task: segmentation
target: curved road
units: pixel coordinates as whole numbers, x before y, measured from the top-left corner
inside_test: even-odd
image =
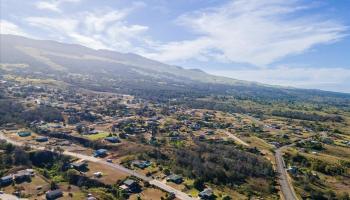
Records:
[[[70,152],[68,151],[64,151],[63,154],[81,159],[87,160],[87,161],[100,163],[111,167],[117,170],[136,177],[144,181],[146,181],[150,183],[150,184],[163,190],[170,193],[174,193],[177,198],[181,200],[193,200],[195,199],[189,196],[185,193],[181,191],[171,187],[160,181],[155,179],[152,179],[134,171],[126,168],[123,166],[118,164],[110,163],[98,158],[77,153]],[[7,137],[1,132],[0,133],[0,139],[5,140],[10,143],[17,146],[23,146],[24,144],[20,142],[15,141]],[[44,150],[45,148],[44,147],[30,146],[31,148],[39,150]]]

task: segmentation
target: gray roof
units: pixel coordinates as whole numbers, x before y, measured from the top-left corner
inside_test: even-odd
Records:
[[[3,181],[14,178],[11,176],[13,175],[10,175],[2,177],[1,176],[0,180]]]
[[[176,180],[181,179],[183,178],[179,175],[174,174],[170,175],[168,177],[169,180]]]
[[[211,188],[207,188],[205,189],[199,193],[199,196],[202,197],[209,197],[213,195],[213,192]]]
[[[128,186],[130,186],[136,183],[137,182],[131,179],[128,179],[123,182],[123,183]]]
[[[63,195],[63,193],[60,189],[56,189],[56,190],[49,191],[46,193],[46,197],[49,199],[54,199]]]

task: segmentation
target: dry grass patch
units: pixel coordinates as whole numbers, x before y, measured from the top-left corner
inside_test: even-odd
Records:
[[[94,173],[97,172],[102,172],[103,176],[99,178],[95,178],[97,179],[106,184],[115,184],[118,180],[122,180],[126,178],[129,175],[118,171],[118,170],[111,167],[107,166],[103,164],[98,163],[88,162],[88,167],[89,171],[85,174],[89,177],[94,178]]]
[[[165,197],[166,195],[166,193],[161,190],[154,188],[144,188],[144,189],[140,194],[135,194],[133,195],[128,199],[133,200],[137,200],[137,196],[139,195],[140,196],[142,200],[158,200],[162,198],[160,197]]]

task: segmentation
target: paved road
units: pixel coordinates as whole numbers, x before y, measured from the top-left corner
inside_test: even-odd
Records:
[[[278,179],[281,189],[282,195],[283,193],[284,200],[298,200],[298,198],[291,183],[288,179],[288,175],[286,169],[285,163],[282,155],[282,151],[287,148],[295,145],[295,143],[288,145],[278,148],[275,152],[276,164],[276,168],[279,176]],[[253,120],[256,123],[260,124],[262,122],[253,116],[245,115],[246,116]]]
[[[194,198],[189,197],[187,194],[171,187],[159,181],[143,175],[132,170],[126,168],[121,165],[107,162],[101,159],[95,157],[67,151],[64,151],[63,154],[92,162],[100,163],[111,167],[117,170],[136,177],[144,181],[146,181],[155,186],[161,189],[170,193],[174,193],[177,198],[181,200],[194,200]],[[16,141],[13,140],[7,137],[1,132],[0,133],[0,139],[4,140],[17,146],[24,146],[24,144],[20,142]],[[30,146],[31,148],[39,150],[44,150],[45,148],[44,147]]]
[[[75,153],[65,151],[64,154],[67,155],[81,159],[87,160],[93,162],[97,162],[111,167],[119,171],[136,177],[140,179],[148,182],[152,185],[159,188],[171,193],[174,193],[175,195],[178,199],[187,200],[194,200],[185,193],[171,187],[162,182],[143,175],[134,171],[117,164],[107,162],[101,159],[100,159],[93,157]]]
[[[194,198],[189,197],[187,194],[173,188],[158,180],[152,179],[154,180],[150,181],[150,184],[156,186],[156,187],[164,189],[164,190],[175,194],[175,196],[179,199],[194,200]]]
[[[283,195],[285,200],[298,200],[297,196],[294,190],[292,185],[288,179],[288,175],[286,169],[285,163],[282,155],[282,151],[286,148],[292,146],[293,146],[293,144],[291,145],[283,146],[275,151],[276,165],[277,170],[279,177],[279,179],[278,179],[281,189],[281,191]]]

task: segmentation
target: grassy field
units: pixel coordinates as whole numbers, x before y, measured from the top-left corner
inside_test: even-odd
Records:
[[[97,134],[87,135],[86,137],[91,140],[97,140],[105,138],[110,134],[106,132],[102,132]]]

